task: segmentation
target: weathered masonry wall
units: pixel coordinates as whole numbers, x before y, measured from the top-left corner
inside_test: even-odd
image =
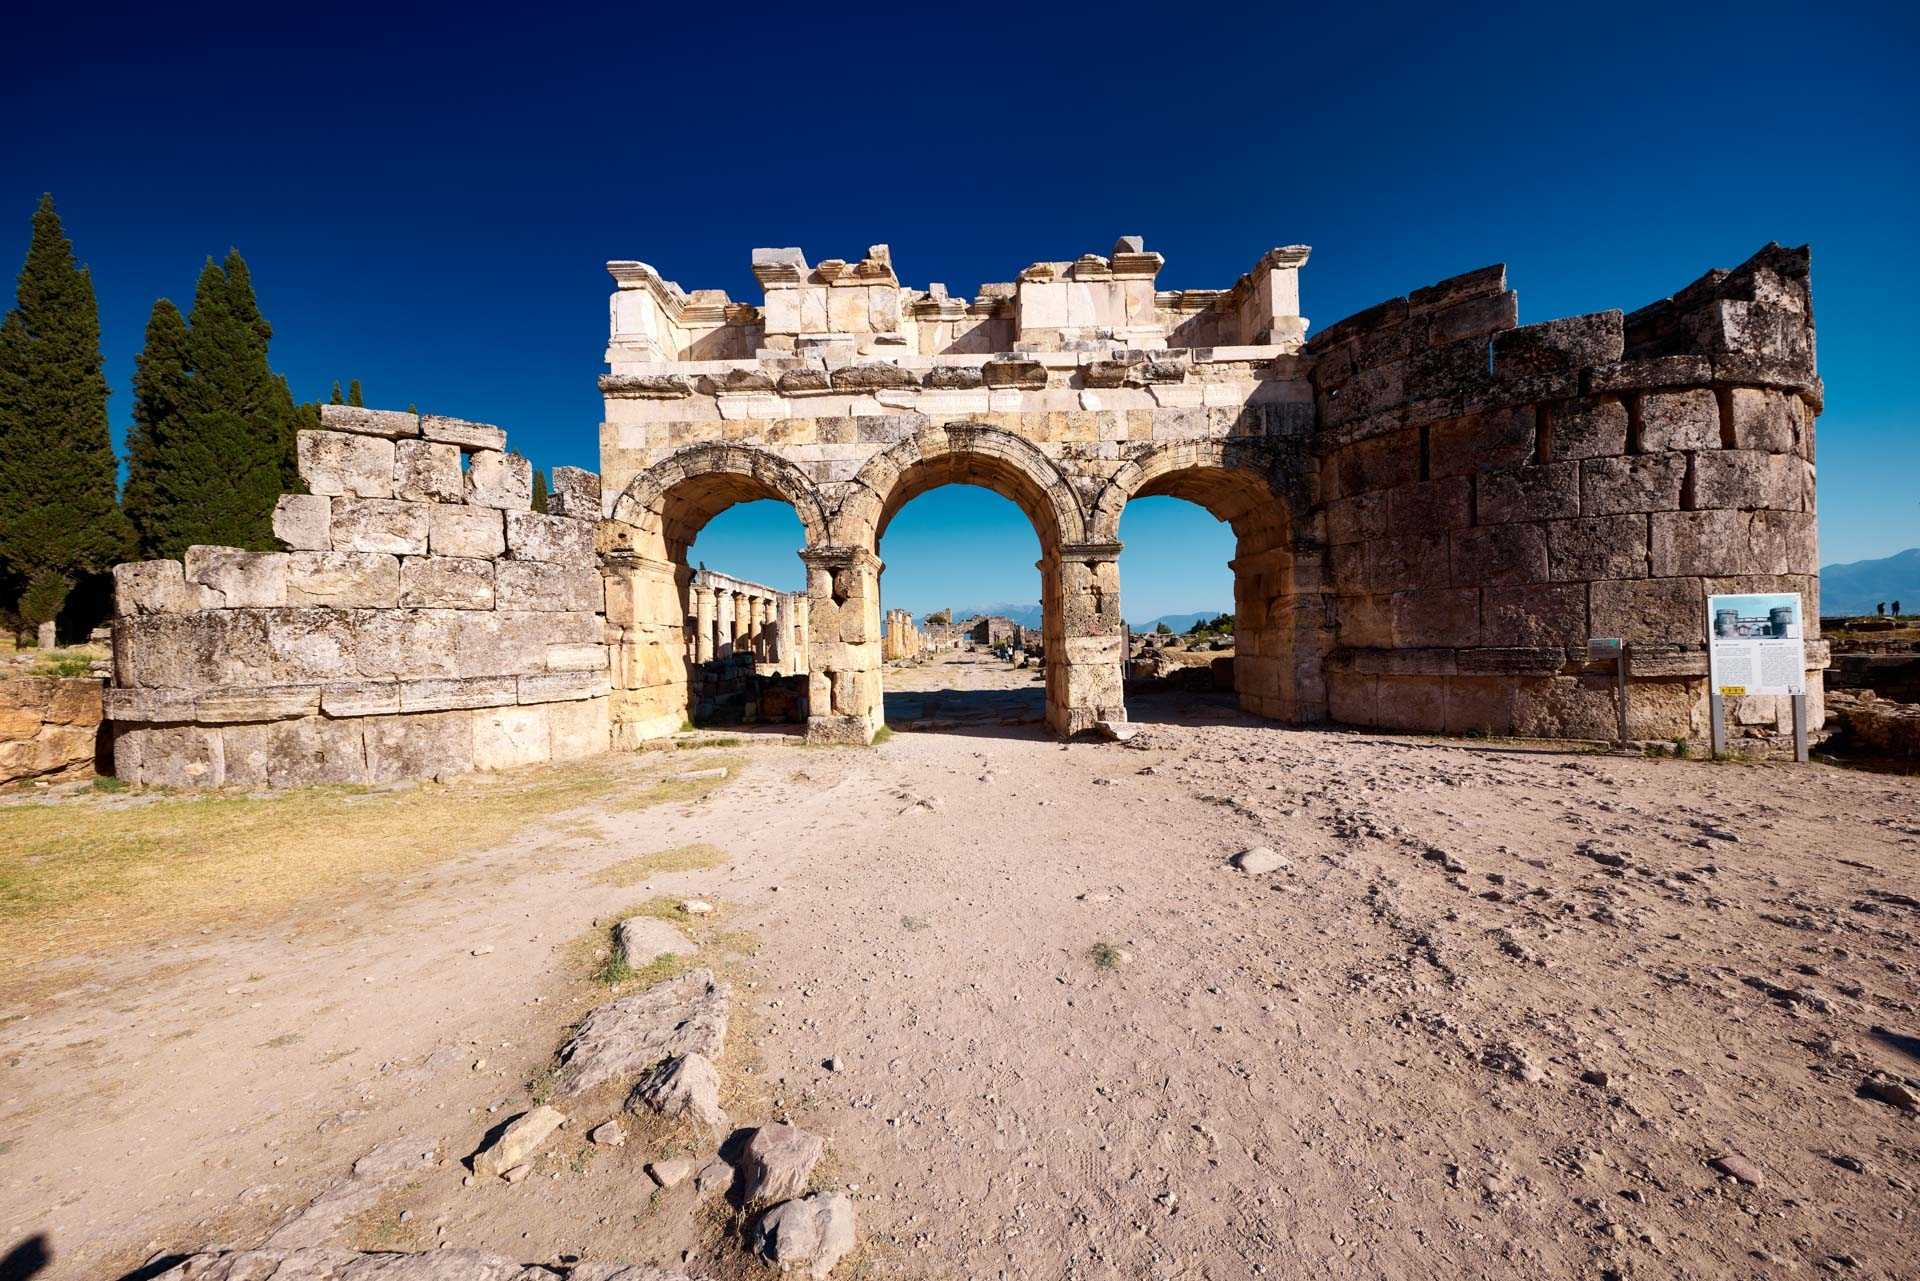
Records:
[[[1715,271],[1670,298],[1625,317],[1614,311],[1515,328],[1515,299],[1498,268],[1469,274],[1378,306],[1312,339],[1335,641],[1326,670],[1330,716],[1338,722],[1405,729],[1610,738],[1615,717],[1612,666],[1584,662],[1589,636],[1624,637],[1633,647],[1629,734],[1646,739],[1699,738],[1706,730],[1705,598],[1710,592],[1802,592],[1813,636],[1818,617],[1813,422],[1819,408],[1806,251],[1768,248],[1733,272]],[[1755,736],[1790,732],[1789,699],[1732,699],[1730,725]],[[1809,644],[1811,721],[1818,726],[1824,643]]]
[[[577,469],[557,468],[550,515],[530,511],[531,473],[527,460],[507,453],[499,428],[428,416],[326,405],[320,429],[299,433],[299,468],[309,493],[284,496],[275,512],[274,531],[290,550],[272,553],[194,546],[182,561],[151,561],[117,566],[113,685],[106,694],[116,774],[135,783],[202,786],[377,782],[576,758],[603,751],[609,743],[607,653],[595,532],[600,501],[597,477]]]
[[[102,690],[99,678],[17,677],[0,678],[0,786],[29,779],[53,781],[88,777],[95,772],[102,715]]]

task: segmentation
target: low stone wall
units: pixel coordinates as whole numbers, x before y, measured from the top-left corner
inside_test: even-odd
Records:
[[[1844,731],[1844,743],[1848,748],[1870,755],[1920,760],[1920,704],[1899,702],[1877,697],[1873,691],[1843,692],[1835,691],[1828,698],[1828,712]]]
[[[429,416],[326,405],[321,428],[299,433],[299,467],[310,493],[283,496],[273,519],[280,553],[193,546],[183,559],[122,564],[115,570],[114,679],[106,699],[116,774],[130,782],[180,786],[259,786],[379,782],[577,758],[605,751],[609,745],[604,595],[594,544],[600,501],[597,477],[579,469],[556,468],[550,515],[531,511],[531,465],[505,450],[505,433],[495,427]]]
[[[0,678],[0,785],[29,780],[63,780],[88,778],[95,773],[102,716],[102,682],[95,678],[24,677]]]

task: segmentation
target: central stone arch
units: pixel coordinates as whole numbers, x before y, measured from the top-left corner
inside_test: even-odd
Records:
[[[894,516],[913,498],[946,484],[975,484],[1002,495],[1020,507],[1032,523],[1041,546],[1043,639],[1048,725],[1061,735],[1081,733],[1103,720],[1125,719],[1121,688],[1123,648],[1115,558],[1119,547],[1088,542],[1088,512],[1081,496],[1057,462],[1028,438],[986,423],[961,421],[923,429],[871,457],[846,486],[832,525],[837,544],[873,550],[878,575],[877,545]]]

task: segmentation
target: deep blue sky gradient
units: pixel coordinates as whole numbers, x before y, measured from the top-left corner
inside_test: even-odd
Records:
[[[1911,5],[1531,6],[1502,10],[1430,5],[975,7],[690,6],[139,8],[31,4],[9,10],[0,149],[0,270],[17,269],[37,194],[51,189],[100,294],[116,433],[125,428],[133,356],[155,297],[186,303],[201,260],[236,244],[252,264],[280,367],[303,398],[357,375],[375,405],[420,407],[501,424],[539,465],[595,465],[609,258],[641,257],[683,284],[759,299],[747,265],[752,246],[801,244],[816,261],[888,241],[904,278],[968,293],[1039,258],[1068,258],[1136,232],[1168,257],[1163,286],[1227,286],[1269,245],[1310,242],[1303,308],[1318,326],[1456,271],[1505,260],[1526,321],[1650,301],[1773,240],[1813,243],[1821,366],[1829,391],[1820,440],[1823,561],[1879,556],[1920,543],[1920,407],[1910,312],[1920,273],[1920,24]],[[1030,534],[991,496],[957,489],[919,499],[889,534],[889,602],[912,608],[1034,597]],[[1127,616],[1223,605],[1230,539],[1201,512],[1172,503],[1128,520]],[[745,508],[716,520],[695,553],[741,573],[789,576],[791,543],[762,553],[791,515]]]

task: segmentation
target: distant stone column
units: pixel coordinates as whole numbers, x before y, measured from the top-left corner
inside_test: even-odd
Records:
[[[694,658],[697,663],[704,664],[713,661],[715,644],[715,591],[711,586],[697,585],[693,588],[696,623],[695,648]]]
[[[763,663],[772,662],[773,637],[771,633],[772,605],[770,598],[756,595],[754,620],[755,626],[755,652],[757,660]]]
[[[790,594],[782,593],[776,599],[777,632],[775,660],[783,674],[791,674],[796,671],[795,659],[796,637],[796,612],[794,608],[794,599]]]
[[[793,670],[797,674],[804,674],[810,671],[811,636],[810,619],[810,600],[805,594],[793,597],[795,620],[795,646]]]
[[[734,647],[737,594],[730,589],[720,588],[715,590],[716,602],[716,638],[714,656],[720,659],[731,657]]]
[[[735,592],[736,600],[733,620],[732,639],[732,648],[734,653],[750,653],[751,645],[751,628],[752,598],[747,592]]]

